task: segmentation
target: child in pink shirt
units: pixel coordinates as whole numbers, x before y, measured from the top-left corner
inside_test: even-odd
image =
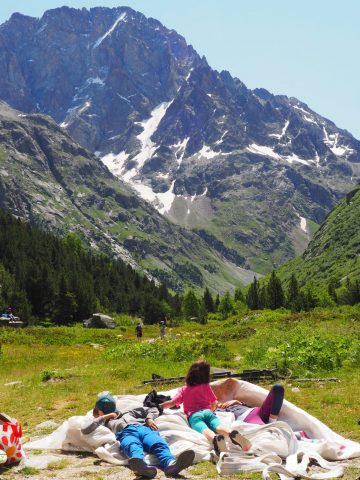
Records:
[[[229,436],[230,440],[236,445],[240,446],[245,451],[250,449],[251,445],[250,441],[244,437],[236,430],[231,431],[225,427],[221,425],[219,419],[214,412],[217,405],[217,399],[210,385],[210,366],[208,362],[204,361],[200,361],[192,364],[186,376],[186,385],[180,388],[172,400],[165,402],[161,405],[164,408],[169,408],[183,404],[184,411],[188,418],[190,427],[204,435],[213,446],[215,451],[218,455],[222,452],[227,450],[227,448],[224,436]]]

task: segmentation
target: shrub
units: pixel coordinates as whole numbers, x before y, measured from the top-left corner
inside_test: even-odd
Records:
[[[350,339],[340,336],[335,337],[312,335],[313,336],[305,335],[300,332],[293,336],[287,342],[282,342],[276,346],[268,348],[265,357],[266,362],[272,366],[278,366],[280,370],[290,368],[293,372],[297,372],[332,371],[340,368],[347,357],[353,343]]]
[[[174,340],[157,340],[153,342],[149,342],[135,343],[125,342],[108,349],[104,354],[107,358],[116,359],[120,359],[126,356],[130,358],[134,358],[153,359],[158,361],[163,360],[174,362],[178,362],[191,361],[201,357],[210,358],[212,357],[218,360],[230,360],[232,355],[226,347],[219,341],[207,338],[203,340],[195,339],[178,338]]]
[[[218,340],[228,340],[241,339],[249,337],[256,334],[256,329],[240,325],[224,325],[224,327],[218,327],[206,333],[206,338],[214,338]]]
[[[41,379],[42,382],[46,382],[53,378],[55,374],[55,371],[45,370],[43,371],[42,371],[40,375]]]

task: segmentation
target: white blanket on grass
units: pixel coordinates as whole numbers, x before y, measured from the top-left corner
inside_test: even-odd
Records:
[[[277,473],[282,480],[296,477],[317,479],[326,478],[336,478],[342,475],[343,467],[333,462],[360,457],[360,445],[337,434],[316,418],[285,400],[278,422],[266,425],[258,425],[236,422],[232,413],[218,412],[221,423],[232,429],[237,428],[252,441],[254,455],[243,454],[236,446],[229,444],[229,455],[216,460],[219,473],[224,474],[242,471],[262,471],[264,479],[270,478],[269,472]],[[25,445],[26,449],[56,449],[68,451],[82,451],[93,452],[101,459],[113,464],[126,465],[128,460],[120,453],[119,445],[113,433],[105,427],[100,427],[88,435],[83,435],[80,430],[92,420],[91,411],[85,416],[72,417],[51,434],[39,440],[32,441]],[[156,421],[162,436],[168,441],[172,453],[176,456],[184,450],[191,448],[195,451],[195,462],[211,459],[211,448],[205,437],[190,428],[183,412],[167,410]],[[260,405],[268,393],[264,388],[246,382],[232,379],[219,399],[225,401],[231,398],[236,398],[252,405]],[[122,411],[141,406],[145,397],[145,395],[123,395],[117,397],[117,408]],[[315,443],[296,440],[293,431],[304,430],[311,438],[319,440]],[[323,467],[323,472],[310,475],[307,471],[307,467],[312,458]],[[148,454],[147,461],[152,464],[156,464],[156,458]],[[222,382],[213,382],[213,388],[220,387]],[[173,396],[177,389],[164,393]]]

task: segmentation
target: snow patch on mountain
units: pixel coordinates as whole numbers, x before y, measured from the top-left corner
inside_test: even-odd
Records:
[[[324,142],[336,156],[345,156],[354,153],[354,150],[348,146],[342,145],[339,142],[339,133],[332,134],[328,134],[327,130],[323,126],[324,137],[325,135]]]
[[[254,143],[247,147],[247,150],[253,153],[254,153],[273,158],[277,160],[281,160],[282,158],[281,156],[274,152],[272,148],[270,147],[258,145]]]
[[[90,108],[91,104],[91,102],[90,101],[86,101],[80,108],[77,112],[78,116],[79,115],[85,111],[89,108]]]
[[[93,48],[94,49],[96,49],[105,39],[106,38],[111,35],[114,30],[115,30],[119,23],[123,21],[125,22],[126,20],[126,14],[125,12],[121,14],[109,30],[94,43]]]
[[[136,138],[140,141],[141,145],[140,151],[132,160],[138,164],[127,172],[125,174],[123,178],[126,182],[131,183],[132,178],[138,174],[147,160],[151,159],[153,155],[158,147],[151,139],[152,136],[156,131],[167,109],[172,102],[163,102],[152,111],[150,118],[142,122],[137,122],[137,124],[142,126],[143,130]]]
[[[202,148],[198,153],[199,156],[204,157],[210,159],[220,154],[219,153],[212,150],[209,146],[205,145],[204,144]]]
[[[126,97],[122,96],[121,94],[117,93],[117,96],[131,105],[131,101]]]
[[[91,77],[86,80],[86,85],[97,84],[103,86],[105,85],[104,80],[99,77]]]
[[[291,153],[293,154],[289,156],[283,157],[287,162],[291,164],[295,162],[300,163],[304,165],[310,166],[310,165],[315,163],[315,160],[310,160],[312,159],[306,160],[301,158],[296,155],[297,154]]]
[[[228,130],[226,130],[222,135],[220,139],[215,142],[215,145],[218,145],[222,143],[225,136],[228,132]]]
[[[192,204],[197,197],[202,197],[206,196],[207,192],[208,192],[208,188],[206,186],[205,189],[203,193],[198,195],[196,194],[195,194],[189,198]],[[186,196],[185,198],[187,198]]]
[[[179,168],[181,164],[186,150],[187,144],[190,138],[191,137],[186,137],[181,143],[180,141],[172,147],[176,149],[175,153],[175,157],[177,161],[178,165],[178,169]]]
[[[289,125],[289,120],[287,120],[282,130],[281,134],[269,134],[270,137],[274,137],[280,140],[285,134]]]
[[[293,153],[287,156],[282,156],[276,153],[271,147],[258,145],[256,144],[252,144],[247,147],[247,151],[272,158],[276,160],[284,160],[291,164],[295,162],[305,165],[309,166],[313,164],[318,164],[318,155],[315,160],[311,159],[303,159],[299,157]]]
[[[171,186],[169,190],[163,193],[157,193],[156,196],[160,204],[161,205],[155,206],[161,214],[164,214],[170,211],[171,207],[176,195],[173,193],[175,182],[175,180],[173,180]]]
[[[129,156],[130,155],[123,151],[116,155],[112,153],[110,153],[101,158],[102,161],[107,167],[115,176],[119,177],[121,176],[124,169],[124,167],[125,163]]]
[[[165,173],[165,174],[161,172],[156,175],[158,179],[159,178],[165,179],[169,178],[169,173]]]
[[[307,224],[307,220],[303,217],[300,216],[300,226],[301,230],[302,230],[306,233],[308,233]]]
[[[126,163],[130,156],[124,150],[118,154],[110,153],[102,157],[101,160],[113,174],[127,183],[145,200],[153,204],[158,211],[163,214],[169,211],[175,197],[173,192],[175,181],[174,179],[169,189],[165,192],[156,193],[150,186],[138,179],[138,176],[143,166],[147,160],[151,159],[158,147],[151,139],[152,136],[156,131],[171,102],[163,102],[156,107],[151,113],[150,118],[141,122],[136,123],[142,126],[143,130],[136,138],[139,140],[141,145],[140,150],[131,160],[136,163],[134,167],[126,171]],[[177,160],[180,166],[189,138],[187,138],[173,146],[177,148],[176,155],[180,152],[180,156]],[[169,173],[160,173],[156,176],[160,178],[169,178]]]
[[[312,123],[316,125],[318,125],[318,123],[314,118],[313,114],[303,108],[298,105],[293,105],[293,108],[301,112],[303,120],[308,121],[306,122]]]

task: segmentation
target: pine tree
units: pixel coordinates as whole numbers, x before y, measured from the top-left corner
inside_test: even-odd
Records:
[[[207,324],[208,317],[208,313],[205,307],[204,302],[199,302],[199,314],[198,312],[199,323],[203,324]]]
[[[208,313],[214,313],[215,311],[215,304],[212,296],[208,288],[206,286],[203,297],[203,302],[205,309]]]
[[[253,281],[250,285],[246,296],[246,303],[249,308],[253,310],[255,310],[259,309],[259,286],[256,278],[255,276]]]
[[[156,324],[161,321],[165,321],[166,317],[163,306],[161,301],[149,295],[144,303],[143,317],[144,315],[144,324]]]
[[[60,284],[59,292],[57,296],[55,322],[59,325],[66,325],[74,323],[77,306],[75,295],[70,291],[68,289],[66,278],[62,277]]]
[[[309,283],[301,293],[302,299],[302,310],[309,311],[313,309],[317,306],[317,300],[312,283]]]
[[[276,275],[274,270],[270,277],[267,287],[267,307],[274,310],[279,308],[284,305],[284,295],[281,283]]]
[[[258,302],[258,309],[263,310],[261,309],[267,308],[268,304],[267,287],[267,286],[263,284],[264,285],[259,285],[258,294],[259,301]]]
[[[217,294],[215,302],[215,305],[216,311],[218,310],[220,303],[220,299],[219,294]]]
[[[218,312],[221,313],[222,319],[226,318],[233,313],[233,304],[231,296],[229,292],[226,292],[224,296],[222,298],[219,305]]]
[[[178,293],[177,292],[174,296],[170,296],[169,301],[170,304],[172,308],[172,315],[175,317],[180,317],[181,313],[182,303],[181,299]]]
[[[234,299],[237,303],[239,301],[245,303],[245,298],[241,288],[239,287],[235,289],[234,295]]]
[[[182,312],[184,317],[188,320],[194,318],[198,319],[199,315],[199,303],[193,290],[189,289],[185,294],[183,298],[182,305]]]
[[[346,282],[346,289],[343,301],[347,304],[351,305],[355,305],[355,304],[360,302],[360,285],[358,280],[355,280],[353,283],[348,276]]]
[[[299,295],[299,286],[295,274],[292,274],[290,280],[287,291],[286,298],[286,306],[294,312],[302,310],[301,309],[301,299]]]
[[[331,277],[329,281],[328,288],[328,292],[331,298],[337,303],[338,301],[336,290],[339,286],[339,282],[333,277]]]

